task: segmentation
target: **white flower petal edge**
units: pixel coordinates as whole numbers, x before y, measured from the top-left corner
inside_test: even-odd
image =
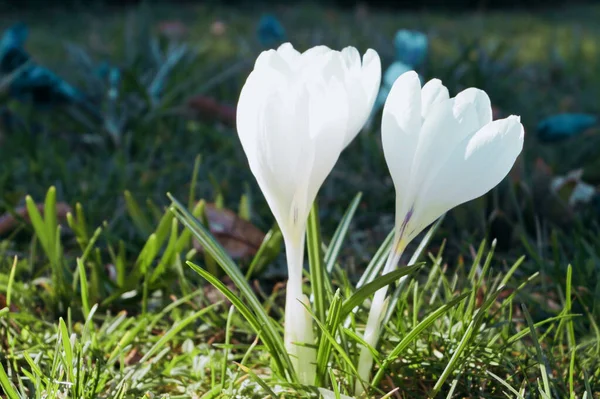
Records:
[[[341,51],[334,51],[325,46],[317,46],[301,54],[287,42],[277,49],[261,52],[241,92],[237,110],[237,130],[250,167],[271,209],[284,237],[289,276],[286,295],[285,341],[287,349],[301,382],[310,384],[314,382],[315,350],[295,343],[313,343],[312,319],[302,304],[309,305],[302,292],[302,276],[306,222],[317,192],[334,166],[340,154],[362,128],[372,108],[381,78],[380,59],[375,51],[368,49],[362,60],[357,50],[349,46]]]
[[[492,122],[491,101],[484,91],[473,88],[466,89],[453,98],[449,98],[448,91],[437,78],[430,81],[421,88],[419,78],[413,70],[402,75],[394,82],[383,110],[382,129],[382,139],[384,154],[396,190],[396,213],[394,242],[383,272],[388,273],[395,269],[406,245],[426,227],[452,208],[485,194],[502,181],[511,169],[522,150],[524,141],[524,130],[519,117],[513,116]],[[377,344],[387,289],[378,290],[373,299],[364,335],[364,340],[372,346]],[[362,348],[358,367],[362,380],[368,379],[373,359],[369,350]],[[362,393],[362,385],[356,384],[356,395]]]

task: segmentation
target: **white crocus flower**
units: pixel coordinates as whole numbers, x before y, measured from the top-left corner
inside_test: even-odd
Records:
[[[306,223],[309,213],[318,191],[343,150],[359,132],[368,117],[379,88],[381,73],[380,59],[375,51],[368,49],[362,60],[356,48],[348,47],[339,52],[323,46],[317,46],[303,53],[297,51],[288,42],[277,49],[261,53],[241,92],[237,110],[237,130],[251,169],[271,209],[284,237],[288,267],[288,276],[285,318],[285,343],[301,383],[314,384],[316,354],[314,349],[295,344],[314,344],[312,320],[302,303],[310,305],[302,290],[302,277]]]
[[[518,116],[493,121],[490,99],[484,91],[473,88],[466,89],[453,98],[449,98],[448,89],[437,79],[429,81],[422,88],[417,73],[411,71],[400,76],[394,84],[384,107],[382,125],[382,140],[385,158],[393,180],[396,192],[396,213],[394,242],[383,272],[385,274],[394,270],[406,245],[427,226],[452,208],[483,195],[500,183],[509,172],[523,147],[524,129]],[[364,338],[370,345],[375,346],[379,337],[380,319],[383,312],[387,289],[381,289],[375,294],[369,315]],[[359,360],[359,370],[362,378],[367,380],[372,364],[372,354],[364,347]],[[362,386],[357,384],[356,390],[362,393]]]

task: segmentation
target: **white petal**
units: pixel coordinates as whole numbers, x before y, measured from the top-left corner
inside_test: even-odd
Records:
[[[346,67],[351,74],[358,75],[360,71],[361,67],[361,61],[360,54],[356,48],[350,46],[345,48],[341,51],[342,57],[344,61]]]
[[[362,64],[362,82],[365,92],[370,100],[371,106],[374,102],[381,84],[381,62],[378,53],[374,50],[368,49],[366,53],[364,54]]]
[[[327,85],[327,89],[320,92],[316,91],[311,94],[310,114],[313,119],[311,126],[312,147],[315,153],[314,160],[310,174],[310,180],[307,195],[307,202],[312,205],[319,189],[337,161],[341,152],[344,148],[350,109],[346,100],[348,95],[343,83],[335,78]],[[308,208],[306,216],[308,216]]]
[[[323,45],[319,45],[311,48],[307,50],[301,54],[301,61],[302,65],[307,65],[315,62],[319,62],[325,54],[332,52],[332,50],[328,47]]]
[[[492,111],[491,102],[488,95],[482,90],[474,88],[468,88],[458,94],[455,99],[455,116],[461,115],[465,116],[464,109],[467,108],[472,108],[475,112],[468,115],[472,120],[467,122],[473,125],[469,128],[473,133],[492,121]]]
[[[392,87],[384,106],[382,122],[382,143],[386,162],[396,189],[396,219],[403,217],[404,208],[407,198],[407,193],[411,179],[411,171],[420,134],[421,126],[421,86],[419,78],[416,72],[410,71],[399,77]]]
[[[415,154],[415,163],[411,171],[412,177],[411,186],[408,193],[410,203],[406,210],[410,209],[414,204],[418,191],[427,180],[441,169],[447,167],[446,163],[451,155],[451,151],[466,138],[472,135],[481,127],[479,123],[480,119],[476,99],[480,95],[473,90],[461,92],[455,99],[437,101],[433,104],[424,121]]]
[[[502,181],[511,169],[522,149],[524,138],[524,129],[518,117],[513,116],[489,123],[473,135],[468,137],[451,150],[450,156],[441,169],[424,184],[419,196],[413,228],[417,230],[422,229],[449,210],[463,203],[479,197],[485,194]]]
[[[350,47],[343,49],[342,54],[347,68],[346,75],[346,88],[348,92],[348,100],[350,109],[349,114],[350,121],[345,140],[344,147],[348,145],[356,136],[364,126],[371,112],[379,89],[381,78],[381,64],[378,54],[373,50],[368,50],[365,54],[361,65],[360,55],[355,48]]]
[[[261,53],[255,62],[254,71],[276,71],[282,73],[289,74],[291,71],[290,67],[287,63],[277,51],[273,50],[262,51]]]
[[[442,83],[439,79],[432,79],[425,84],[422,89],[422,115],[425,119],[433,106],[441,102],[449,99],[449,94],[448,90]]]
[[[305,220],[300,218],[306,206],[303,202],[308,185],[310,167],[314,153],[307,134],[309,119],[309,96],[307,91],[298,84],[287,88],[285,92],[279,92],[269,97],[259,124],[261,128],[257,142],[258,161],[256,165],[250,164],[251,168],[268,203],[281,229],[285,232],[296,227],[296,222]]]
[[[301,53],[296,50],[291,43],[284,43],[278,47],[277,51],[285,62],[290,66],[294,66],[300,62]]]

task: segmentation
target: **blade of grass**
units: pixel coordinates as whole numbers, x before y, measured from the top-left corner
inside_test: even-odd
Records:
[[[402,267],[399,269],[379,277],[356,290],[352,296],[344,301],[342,307],[341,314],[342,320],[356,307],[363,303],[365,299],[375,292],[379,289],[392,283],[403,277],[411,274],[422,267],[424,264],[415,264],[417,265]]]
[[[325,380],[327,375],[326,374],[328,364],[331,353],[331,343],[327,339],[322,339],[317,342],[319,342],[317,352],[317,369],[315,382],[315,386],[322,386],[322,384]],[[340,292],[337,290],[333,297],[327,313],[327,318],[325,324],[325,326],[332,336],[336,336],[340,321],[342,301]]]
[[[221,246],[198,220],[184,207],[174,197],[168,194],[173,203],[171,208],[182,224],[192,231],[193,235],[197,238],[205,250],[215,259],[237,287],[244,298],[248,301],[250,308],[259,321],[262,329],[261,334],[262,339],[268,347],[277,367],[278,371],[292,382],[296,382],[296,376],[290,359],[286,350],[281,336],[274,326],[272,320],[268,315],[251,288],[241,271]]]
[[[488,298],[477,311],[468,326],[462,338],[448,363],[436,383],[430,395],[431,397],[435,397],[440,391],[447,378],[455,371],[459,360],[464,351],[466,350],[471,339],[481,322],[485,314],[495,301],[501,291],[500,288]]]
[[[549,380],[549,376],[551,371],[548,365],[537,336],[536,330],[532,319],[527,309],[527,307],[524,303],[520,305],[522,309],[529,328],[531,337],[535,347],[538,358],[539,365],[542,376],[543,387],[544,391],[543,392],[548,398],[552,398],[550,385]]]
[[[464,293],[449,302],[441,306],[437,309],[429,314],[426,318],[412,328],[410,332],[406,334],[394,349],[390,353],[383,362],[370,385],[377,386],[383,377],[388,366],[395,361],[408,346],[426,329],[458,303],[467,297],[470,293]]]
[[[332,273],[335,263],[339,255],[340,250],[348,232],[352,220],[362,197],[362,193],[358,192],[348,207],[336,229],[326,252],[325,257],[326,270],[329,275]]]
[[[4,392],[8,397],[8,399],[22,399],[16,390],[16,389],[9,379],[9,378],[1,362],[0,364],[0,385],[4,391]]]
[[[306,233],[307,241],[307,249],[309,261],[310,284],[312,292],[311,299],[317,316],[322,323],[326,320],[327,294],[325,286],[325,278],[326,274],[321,249],[321,243],[322,243],[317,202],[315,201],[309,214]]]

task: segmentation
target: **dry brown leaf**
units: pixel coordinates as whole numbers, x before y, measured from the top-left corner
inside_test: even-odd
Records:
[[[29,223],[30,219],[26,206],[22,206],[15,209],[13,213],[6,213],[0,216],[0,235],[3,235],[13,230],[19,225],[20,221],[15,215],[15,214],[22,218]],[[67,213],[71,212],[71,207],[67,203],[63,202],[58,202],[56,205],[58,219],[63,221],[66,217]],[[38,210],[43,216],[44,208],[44,204],[35,204]]]
[[[187,109],[195,116],[210,120],[216,120],[231,127],[235,127],[236,115],[236,108],[229,105],[220,103],[213,98],[198,95],[192,97],[187,100]]]
[[[251,223],[241,218],[234,212],[228,209],[218,209],[214,203],[207,203],[205,206],[205,215],[209,226],[209,230],[217,240],[224,248],[233,259],[240,259],[255,255],[265,236],[265,234]],[[194,246],[199,252],[203,252],[203,248],[198,241],[194,240]]]

